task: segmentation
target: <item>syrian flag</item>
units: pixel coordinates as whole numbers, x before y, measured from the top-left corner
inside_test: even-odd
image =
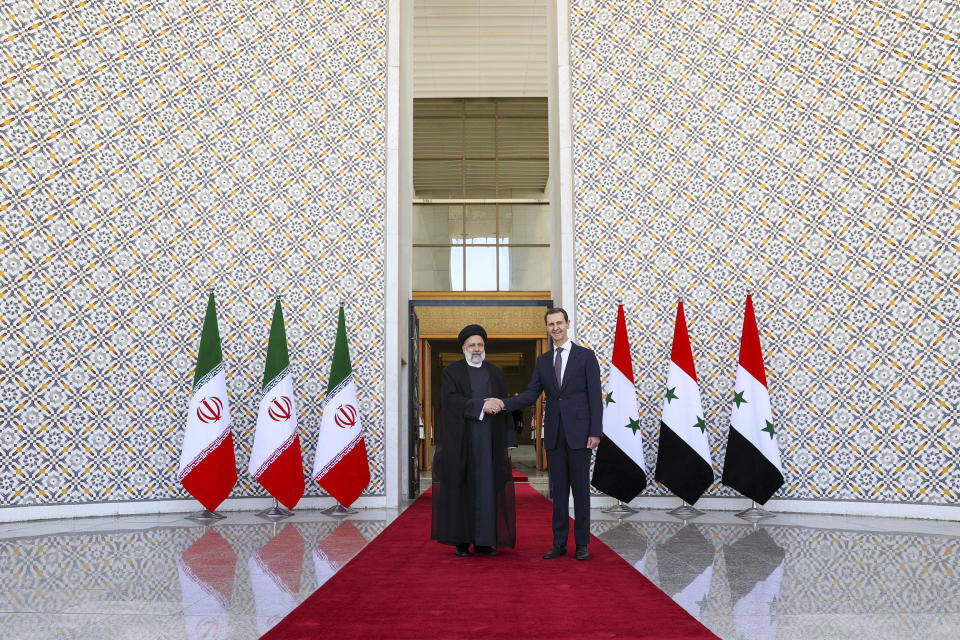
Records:
[[[232,436],[229,404],[213,292],[208,301],[197,359],[192,396],[189,404],[184,439],[180,459],[178,477],[185,489],[209,511],[215,510],[230,493],[237,480],[237,473]]]
[[[747,295],[745,312],[731,418],[722,483],[763,505],[784,482],[778,445],[776,440],[757,325],[751,296]]]
[[[608,392],[604,398],[603,435],[598,447],[591,484],[599,490],[623,502],[628,502],[638,495],[646,486],[646,476],[642,436],[640,428],[636,389],[634,385],[632,362],[623,306],[619,304],[612,359],[608,381]]]
[[[327,390],[323,406],[323,412],[313,472],[314,479],[344,507],[348,507],[359,497],[370,481],[370,475],[360,414],[358,406],[356,386],[352,371],[345,326],[345,316],[342,304],[339,311],[336,339]]]
[[[292,509],[302,497],[305,485],[292,374],[290,370],[286,338],[281,305],[278,299],[275,305],[268,344],[267,355],[252,452],[248,467],[250,473],[267,491],[286,507]]]
[[[672,352],[667,379],[667,388],[661,416],[659,444],[655,479],[689,504],[694,504],[713,482],[713,471],[710,451],[690,342],[682,302],[678,303]]]

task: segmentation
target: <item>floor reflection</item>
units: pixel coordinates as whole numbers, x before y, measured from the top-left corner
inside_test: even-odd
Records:
[[[13,524],[0,526],[0,637],[87,640],[130,638],[253,640],[261,635],[329,579],[397,516],[397,511],[367,510],[344,521],[308,511],[276,524],[249,514],[235,514],[207,529],[179,516],[128,517]],[[869,638],[898,639],[922,634],[925,639],[960,637],[960,536],[955,523],[785,515],[759,525],[744,524],[731,514],[709,513],[685,524],[663,513],[644,511],[619,521],[594,510],[593,533],[724,640]]]
[[[712,515],[712,523],[681,522],[646,511],[625,520],[597,520],[592,524],[595,534],[653,581],[696,618],[725,640],[762,640],[778,638],[864,638],[903,639],[921,632],[928,638],[960,638],[960,536],[955,523],[925,523],[920,527],[937,533],[848,530],[831,527],[857,522],[858,518],[790,516],[779,520],[810,522],[804,525],[783,523],[741,524],[731,515]],[[883,528],[916,526],[911,521],[883,520]]]
[[[271,523],[249,515],[233,515],[209,528],[170,515],[162,524],[145,525],[143,518],[88,519],[90,526],[110,530],[80,531],[83,521],[63,521],[58,532],[56,523],[5,525],[0,548],[0,638],[59,638],[101,640],[112,638],[211,640],[220,639],[241,640],[258,638],[333,575],[397,516],[382,511],[364,514],[365,520],[338,520],[314,514],[296,515],[291,521]],[[43,535],[22,535],[33,528],[47,530]]]

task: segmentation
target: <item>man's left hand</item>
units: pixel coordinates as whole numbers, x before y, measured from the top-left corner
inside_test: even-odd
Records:
[[[587,447],[592,450],[596,449],[601,441],[601,437],[588,437],[587,443]]]

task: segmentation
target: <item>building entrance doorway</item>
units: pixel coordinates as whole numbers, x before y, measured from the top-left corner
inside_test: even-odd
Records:
[[[457,343],[457,335],[462,327],[475,322],[484,326],[488,336],[485,347],[487,361],[501,368],[504,374],[509,395],[517,394],[526,388],[532,376],[537,357],[549,348],[542,316],[551,305],[548,299],[502,300],[413,300],[412,305],[419,324],[419,333],[416,337],[419,397],[418,438],[414,463],[418,472],[428,473],[432,470],[433,456],[438,430],[443,426],[437,423],[441,412],[441,382],[443,368],[464,357]],[[546,454],[542,444],[542,399],[535,404],[508,417],[516,431],[519,447],[512,454],[515,466],[522,471],[541,471],[546,469]]]

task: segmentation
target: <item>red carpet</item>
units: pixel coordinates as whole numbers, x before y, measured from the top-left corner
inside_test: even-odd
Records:
[[[529,482],[528,476],[514,467],[513,466],[512,471],[513,482],[518,483],[525,483]]]
[[[551,546],[551,505],[529,485],[517,485],[518,548],[501,550],[497,557],[455,558],[452,548],[429,540],[431,505],[429,494],[422,496],[350,562],[262,638],[269,640],[344,638],[499,638],[513,640],[520,638],[581,639],[588,638],[712,639],[716,637],[598,539],[591,538],[591,560],[577,562],[570,555],[545,562],[540,556]]]

